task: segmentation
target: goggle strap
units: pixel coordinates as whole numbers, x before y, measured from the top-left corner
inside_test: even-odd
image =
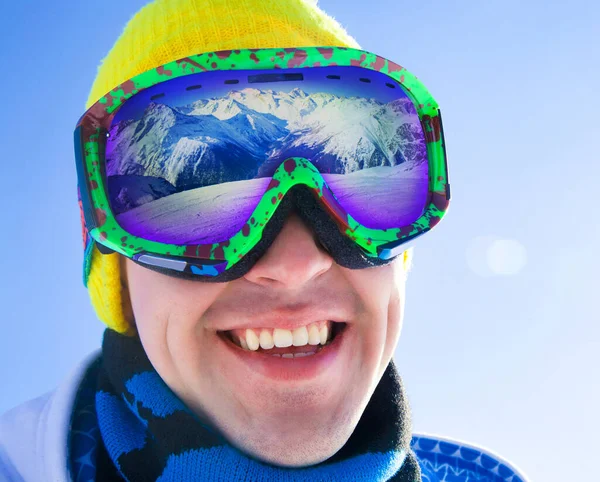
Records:
[[[443,124],[442,120],[441,109],[437,108],[438,113],[440,126],[441,140],[441,144],[443,149],[445,164],[446,187],[445,185],[446,193],[446,198],[449,202],[451,198],[450,192],[450,188],[448,172],[448,163],[446,150],[446,146],[444,134]]]
[[[82,205],[83,214],[85,222],[86,228],[90,233],[96,226],[95,220],[92,212],[92,204],[90,196],[89,187],[87,186],[79,186],[80,197]],[[75,154],[77,175],[80,182],[87,182],[84,170],[84,161],[82,157],[84,150],[82,135],[81,134],[82,126],[80,125],[74,130],[74,145],[80,147],[75,149]]]
[[[102,244],[97,241],[95,241],[98,251],[103,254],[111,254],[117,252]]]

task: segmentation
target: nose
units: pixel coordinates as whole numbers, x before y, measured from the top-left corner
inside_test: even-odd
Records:
[[[247,280],[259,285],[272,288],[297,289],[320,276],[331,268],[334,259],[321,247],[311,229],[293,212],[287,219],[280,232],[265,254],[261,257],[244,277]]]

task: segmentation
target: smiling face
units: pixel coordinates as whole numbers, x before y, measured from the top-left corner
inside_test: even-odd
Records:
[[[311,230],[295,215],[291,215],[270,248],[245,276],[227,283],[205,283],[170,277],[147,269],[121,256],[136,325],[144,348],[153,366],[171,390],[201,418],[216,426],[232,445],[261,460],[280,466],[298,467],[316,464],[334,455],[349,439],[391,358],[400,334],[404,308],[405,278],[401,257],[385,266],[357,270],[342,268],[320,246]],[[322,347],[322,329],[317,343],[315,327],[334,326],[332,342]],[[276,345],[306,345],[270,349],[269,335],[274,333]],[[239,335],[247,335],[245,341],[239,346]],[[310,354],[299,357],[289,355],[298,352]]]

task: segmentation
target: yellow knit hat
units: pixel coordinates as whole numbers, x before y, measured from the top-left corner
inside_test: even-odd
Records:
[[[158,66],[190,55],[217,50],[262,48],[317,46],[340,46],[360,48],[358,44],[335,19],[329,16],[317,6],[317,0],[155,0],[142,8],[129,20],[122,33],[99,67],[86,104],[86,110],[105,94],[119,84],[141,73]],[[92,304],[99,319],[112,329],[120,333],[132,335],[136,332],[131,315],[128,293],[120,272],[119,253],[101,254],[92,242],[91,263],[86,281]],[[404,252],[404,269],[409,270],[413,249]]]

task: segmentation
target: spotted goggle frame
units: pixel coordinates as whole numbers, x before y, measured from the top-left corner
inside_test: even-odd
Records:
[[[369,52],[344,47],[307,47],[237,50],[204,53],[183,58],[144,72],[117,86],[97,101],[78,121],[74,134],[79,193],[85,247],[93,240],[102,253],[117,252],[138,262],[175,271],[192,273],[199,276],[217,276],[234,266],[260,241],[265,227],[290,189],[301,184],[311,189],[344,234],[356,244],[367,257],[390,259],[406,249],[408,243],[433,228],[443,217],[449,206],[450,194],[442,121],[438,105],[420,81],[401,66]],[[244,212],[241,224],[232,224],[226,238],[206,236],[182,242],[182,226],[168,236],[168,223],[152,227],[152,237],[139,228],[140,210],[126,222],[127,212],[119,213],[123,206],[117,202],[115,192],[123,193],[122,186],[111,179],[110,172],[119,174],[118,182],[124,182],[122,172],[134,172],[122,163],[115,167],[115,155],[107,162],[107,152],[116,153],[119,144],[110,145],[112,133],[117,132],[115,121],[137,95],[178,79],[216,75],[258,71],[264,78],[277,75],[284,80],[292,79],[290,72],[307,73],[328,68],[357,68],[365,74],[360,80],[365,80],[369,73],[376,72],[388,79],[388,87],[399,87],[414,107],[414,122],[418,122],[422,131],[426,169],[422,208],[411,222],[368,227],[367,216],[357,220],[358,211],[349,212],[345,203],[340,201],[341,188],[332,188],[323,167],[310,156],[290,155],[273,166],[253,204]],[[390,202],[375,208],[374,212],[397,209],[401,202]],[[145,101],[146,112],[151,104]]]

